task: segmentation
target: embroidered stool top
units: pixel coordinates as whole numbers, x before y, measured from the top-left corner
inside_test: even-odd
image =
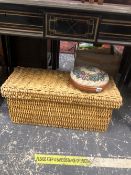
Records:
[[[85,67],[78,67],[74,68],[74,69],[70,74],[71,78],[71,82],[73,85],[75,87],[83,91],[92,92],[100,92],[105,89],[109,81],[109,77],[108,74],[101,70],[95,67],[91,66],[87,66]]]

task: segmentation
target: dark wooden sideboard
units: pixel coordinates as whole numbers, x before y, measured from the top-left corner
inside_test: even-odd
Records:
[[[127,46],[131,46],[131,6],[126,5],[122,5],[110,4],[104,3],[103,5],[84,3],[78,1],[68,0],[20,0],[0,0],[0,35],[10,35],[34,37],[39,38],[56,40],[86,41],[84,42],[100,43],[121,44]],[[54,44],[56,45],[56,41]]]
[[[101,6],[96,4],[92,5],[85,3],[84,4],[80,2],[71,0],[60,0],[62,1],[54,0],[42,0],[38,1],[34,0],[20,0],[22,1],[14,0],[0,0],[0,33],[3,34],[16,35],[36,37],[42,37],[58,39],[71,40],[80,41],[108,43],[117,43],[127,45],[131,45],[131,6],[123,5],[105,4]]]

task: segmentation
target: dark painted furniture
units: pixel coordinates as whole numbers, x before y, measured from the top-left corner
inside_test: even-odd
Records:
[[[47,39],[52,39],[52,49],[54,53],[52,63],[53,61],[54,68],[58,67],[58,63],[54,60],[57,60],[59,40],[83,41],[88,42],[96,43],[100,43],[121,44],[127,46],[131,46],[131,6],[123,5],[117,5],[104,3],[103,5],[94,4],[90,5],[88,2],[83,4],[79,1],[67,0],[60,0],[62,1],[54,0],[20,0],[22,1],[14,0],[0,0],[0,33],[7,37],[3,37],[4,44],[7,48],[7,62],[11,64],[10,50],[9,46],[10,44],[7,36],[12,35],[21,36],[25,36],[37,38],[42,38],[43,41]],[[45,68],[47,68],[47,62],[45,57]],[[125,2],[130,2],[129,0]]]
[[[128,86],[131,80],[131,46],[126,46],[124,50],[122,59],[120,69],[121,76],[119,82],[119,86],[122,87],[124,85]]]

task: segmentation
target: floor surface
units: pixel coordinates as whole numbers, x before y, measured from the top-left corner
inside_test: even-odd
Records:
[[[0,175],[131,175],[131,168],[123,168],[123,165],[117,169],[115,164],[110,168],[110,160],[109,162],[109,167],[86,167],[54,165],[42,165],[35,162],[34,156],[36,153],[47,154],[69,155],[76,156],[82,156],[102,158],[112,158],[109,160],[118,159],[116,158],[123,159],[123,162],[131,158],[131,88],[125,89],[122,91],[123,101],[123,105],[119,111],[118,110],[113,112],[113,117],[107,132],[103,133],[83,131],[75,130],[54,128],[41,126],[23,125],[13,124],[10,120],[7,107],[6,102],[1,99],[0,104]],[[71,54],[68,61],[70,62],[74,59]],[[66,59],[65,55],[61,55],[62,60]],[[66,67],[67,62],[62,64],[62,66]]]

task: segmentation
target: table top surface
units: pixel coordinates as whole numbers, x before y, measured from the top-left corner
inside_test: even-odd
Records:
[[[91,11],[106,12],[118,13],[131,14],[131,5],[113,4],[105,3],[102,5],[98,5],[97,3],[91,4],[87,3],[89,2],[83,3],[79,2],[81,1],[71,0],[0,0],[0,3],[4,3],[17,4],[23,4],[37,6],[50,7],[57,8],[72,9],[72,10],[74,9],[86,11]]]

